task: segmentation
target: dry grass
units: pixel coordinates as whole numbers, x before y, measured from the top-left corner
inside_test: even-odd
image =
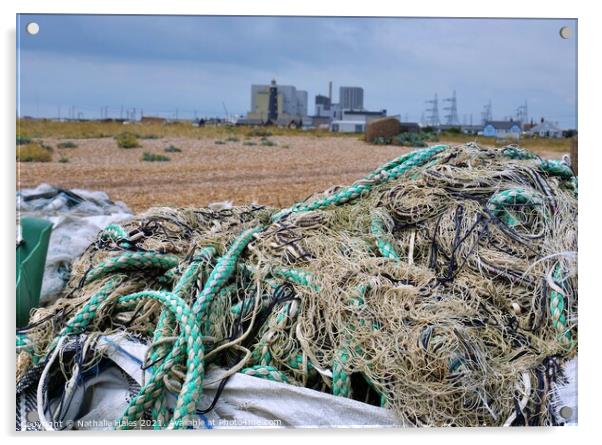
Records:
[[[52,155],[51,150],[42,146],[41,144],[33,142],[23,145],[18,145],[16,153],[16,160],[22,162],[48,162],[52,161]]]
[[[22,120],[17,120],[17,136],[23,136],[34,138],[83,139],[95,138],[114,137],[126,131],[131,133],[142,139],[148,139],[174,137],[184,137],[196,139],[209,138],[215,139],[238,138],[261,136],[292,136],[339,137],[356,139],[360,136],[340,133],[334,135],[327,130],[307,130],[270,127],[259,127],[255,128],[230,126],[215,126],[193,127],[190,122],[181,122],[165,124],[158,123],[144,124],[138,123],[125,125],[121,123],[113,122],[88,121],[80,122],[60,122],[48,120]]]

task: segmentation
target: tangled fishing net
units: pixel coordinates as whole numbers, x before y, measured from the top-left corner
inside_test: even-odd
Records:
[[[28,327],[18,333],[18,380],[34,365],[54,354],[66,337],[86,332],[96,336],[122,331],[151,345],[145,364],[153,373],[123,414],[119,426],[149,416],[165,428],[185,428],[198,412],[206,367],[212,364],[237,372],[305,387],[389,408],[404,422],[420,426],[553,425],[551,386],[562,378],[561,365],[577,353],[577,181],[569,166],[559,161],[546,161],[516,146],[494,149],[471,144],[460,146],[434,146],[398,157],[347,187],[335,187],[286,209],[272,209],[254,205],[229,209],[151,209],[124,227],[108,226],[74,265],[72,278],[62,297],[52,306],[35,310]],[[175,408],[166,402],[167,391],[178,394]],[[67,374],[72,363],[61,364]]]

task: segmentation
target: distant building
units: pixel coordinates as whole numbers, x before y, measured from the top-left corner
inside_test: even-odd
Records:
[[[373,111],[362,110],[342,109],[342,115],[341,120],[360,120],[366,122],[387,116],[387,110]]]
[[[520,122],[514,121],[488,121],[484,123],[483,130],[483,136],[488,137],[494,137],[500,139],[505,139],[509,138],[518,139],[520,138],[521,130],[521,126]]]
[[[339,89],[339,104],[343,110],[363,110],[364,104],[364,95],[363,88],[359,87],[351,87],[341,86]]]
[[[333,132],[350,132],[359,133],[364,132],[366,125],[373,120],[388,116],[387,115],[386,110],[376,111],[342,110],[340,119],[333,120],[330,125],[330,130]]]
[[[559,138],[563,137],[563,132],[558,126],[551,122],[546,121],[542,118],[540,123],[532,127],[527,133],[531,136],[538,136],[544,138]]]
[[[308,95],[307,91],[301,90],[296,90],[297,102],[297,114],[302,117],[306,117],[308,114]]]
[[[349,133],[363,133],[367,124],[366,120],[335,120],[330,123],[330,129],[332,132]]]
[[[278,85],[274,79],[269,85],[251,85],[251,110],[247,115],[247,120],[276,123],[284,125],[288,125],[293,122],[300,123],[307,116],[308,100],[307,92],[303,90],[297,90],[296,87],[289,85]]]
[[[315,95],[315,117],[331,117],[331,101],[329,97],[322,95]]]

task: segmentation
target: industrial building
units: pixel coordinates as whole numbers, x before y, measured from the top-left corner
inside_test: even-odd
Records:
[[[308,92],[303,90],[297,90],[293,85],[278,85],[274,79],[269,85],[258,85],[256,84],[251,86],[251,110],[247,115],[247,120],[264,123],[270,122],[275,124],[284,125],[300,125],[308,113]]]
[[[364,132],[367,124],[372,121],[387,116],[386,110],[376,111],[342,110],[342,115],[340,119],[331,121],[330,128],[331,132],[352,132],[359,133]]]
[[[315,96],[315,113],[312,117],[313,125],[317,127],[327,126],[332,132],[359,132],[364,131],[365,124],[371,120],[386,116],[386,110],[374,111],[367,111],[364,107],[364,91],[362,87],[352,86],[341,86],[339,89],[339,103],[334,103],[332,96],[332,82],[329,81],[328,96],[319,94]]]
[[[331,98],[323,95],[315,95],[315,116],[324,117],[331,117]]]
[[[363,88],[359,87],[341,86],[339,89],[339,102],[341,109],[346,110],[364,110],[364,93]]]

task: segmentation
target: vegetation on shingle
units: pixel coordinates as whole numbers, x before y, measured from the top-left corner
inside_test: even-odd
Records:
[[[405,132],[393,137],[378,137],[374,138],[373,143],[377,145],[393,145],[415,147],[417,148],[422,147],[427,147],[429,142],[437,142],[438,138],[436,134],[424,132],[414,133]]]
[[[30,137],[22,135],[17,135],[16,139],[16,143],[17,145],[21,145],[28,144],[32,142],[32,140]]]
[[[164,155],[151,153],[149,152],[144,152],[142,159],[143,161],[152,162],[165,162],[170,161],[170,158]]]
[[[266,138],[262,138],[260,142],[261,145],[266,146],[273,146],[277,145],[276,143]]]
[[[57,144],[57,148],[61,148],[61,149],[65,148],[69,149],[70,148],[77,148],[77,144],[71,141],[64,141]]]
[[[61,156],[58,161],[60,163],[68,163],[70,161],[68,157],[64,156]]]
[[[22,145],[18,145],[16,153],[16,160],[22,162],[50,162],[52,159],[52,155],[51,151],[41,145],[41,144],[34,142],[28,144]]]
[[[138,138],[134,133],[128,132],[124,132],[114,137],[119,147],[124,149],[135,148],[141,147]]]
[[[264,128],[258,127],[254,127],[256,128],[253,128],[247,132],[247,136],[254,137],[265,137],[272,136],[272,132]]]
[[[171,153],[182,152],[182,150],[174,145],[173,144],[166,147],[165,146],[164,151],[168,153]]]

